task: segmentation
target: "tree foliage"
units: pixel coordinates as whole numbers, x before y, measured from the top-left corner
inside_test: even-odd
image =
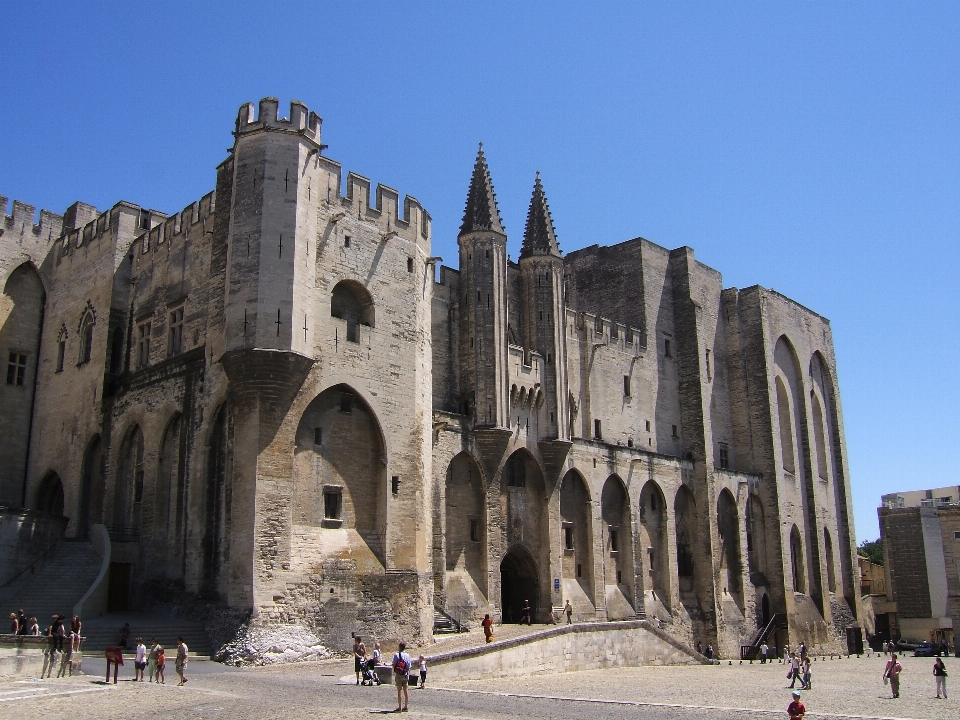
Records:
[[[873,541],[863,541],[858,547],[858,554],[863,557],[867,558],[871,562],[878,565],[883,565],[884,561],[883,544],[881,539]]]

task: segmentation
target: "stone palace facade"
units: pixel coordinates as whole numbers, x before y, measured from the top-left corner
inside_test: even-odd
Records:
[[[525,599],[544,622],[570,601],[576,619],[657,618],[682,640],[710,644],[732,657],[775,617],[783,617],[780,641],[833,644],[860,613],[850,486],[831,327],[826,319],[772,290],[723,288],[720,273],[698,262],[689,247],[668,250],[641,238],[562,255],[539,176],[535,181],[519,258],[512,261],[482,147],[470,180],[456,270],[431,254],[431,217],[417,200],[348,172],[324,154],[320,118],[297,101],[282,119],[275,98],[240,107],[232,149],[217,169],[215,190],[172,217],[122,201],[104,212],[78,202],[60,216],[15,201],[0,238],[0,350],[9,366],[0,393],[0,503],[69,518],[67,539],[106,530],[112,549],[111,603],[134,602],[161,587],[248,611],[260,621],[305,623],[336,647],[353,631],[385,638],[430,636],[436,608],[472,624],[487,611],[500,621],[518,620]]]

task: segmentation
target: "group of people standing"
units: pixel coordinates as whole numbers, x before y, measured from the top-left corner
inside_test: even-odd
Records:
[[[54,669],[58,668],[57,678],[72,675],[79,662],[82,623],[77,615],[72,617],[68,628],[65,624],[65,615],[52,615],[51,623],[42,632],[36,617],[28,618],[22,608],[18,612],[9,614],[11,635],[39,637],[44,636],[49,640],[44,651],[44,663],[40,678],[51,677]]]
[[[398,647],[398,651],[394,654],[390,665],[393,672],[394,681],[397,691],[397,707],[395,712],[407,712],[409,700],[408,689],[411,683],[417,688],[416,677],[413,670],[413,661],[407,652],[405,643],[401,642]],[[382,663],[382,656],[380,643],[376,642],[372,654],[368,659],[366,648],[360,636],[355,636],[353,649],[355,662],[356,681],[357,685],[368,684],[366,676],[375,677],[376,667]],[[420,655],[417,662],[419,673],[419,687],[424,689],[427,676],[427,662],[425,656]]]

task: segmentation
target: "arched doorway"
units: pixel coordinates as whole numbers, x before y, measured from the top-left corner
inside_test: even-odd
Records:
[[[611,475],[605,482],[601,492],[601,515],[603,526],[605,589],[605,596],[608,619],[623,619],[636,616],[633,604],[633,542],[629,501],[623,481],[616,475]]]
[[[500,564],[501,584],[501,605],[504,623],[519,623],[522,617],[522,611],[525,601],[529,601],[533,610],[532,616],[537,618],[539,606],[539,575],[536,562],[530,553],[521,545],[514,545],[506,554]]]
[[[89,534],[89,527],[92,522],[100,522],[102,510],[102,502],[104,486],[103,479],[103,466],[101,450],[102,446],[100,436],[96,435],[90,442],[84,455],[83,463],[81,471],[81,482],[78,525],[78,536],[85,539]]]
[[[721,545],[720,560],[720,581],[722,591],[732,597],[742,612],[743,608],[742,581],[742,566],[740,555],[739,519],[735,500],[729,490],[725,489],[719,493],[717,505],[717,524],[719,537]]]
[[[667,535],[667,508],[663,493],[655,481],[649,479],[641,491],[639,503],[639,545],[644,572],[644,603],[647,615],[665,618],[670,615],[670,588],[669,565],[667,553],[668,544]]]
[[[541,584],[529,585],[530,578],[540,582],[548,581],[549,577],[541,579],[537,568],[549,568],[550,559],[548,533],[550,519],[545,480],[539,463],[526,449],[518,449],[507,459],[500,476],[500,505],[501,519],[498,543],[491,538],[490,544],[496,553],[508,548],[522,549],[529,557],[529,562],[517,565],[511,561],[507,565],[516,569],[521,566],[526,569],[522,573],[508,572],[508,579],[515,583],[521,577],[526,579],[521,583],[524,589],[521,594],[528,593],[534,597],[520,597],[519,602],[529,599],[535,610],[543,607],[545,612],[549,611],[549,587]],[[508,621],[510,617],[519,622],[519,616],[513,614],[517,609],[510,605],[501,606],[503,618]]]
[[[675,498],[675,515],[678,588],[681,602],[692,609],[698,607],[698,580],[702,558],[698,560],[699,532],[699,521],[696,503],[693,493],[686,485],[681,485]]]
[[[791,529],[790,539],[791,559],[793,588],[796,593],[806,593],[803,551],[803,546],[801,537],[798,529],[795,524]]]
[[[143,434],[138,426],[134,426],[128,433],[122,445],[118,461],[119,465],[114,485],[112,529],[116,536],[123,536],[127,538],[138,538],[139,532],[140,509],[142,505],[143,485],[143,459],[144,447]]]
[[[3,435],[0,441],[0,464],[3,480],[0,484],[0,503],[18,507],[27,502],[22,481],[26,474],[27,445],[30,437],[31,415],[34,398],[35,377],[45,296],[41,279],[33,265],[27,261],[11,272],[3,287],[3,293],[0,297],[0,347],[5,368],[5,382],[0,382],[0,400],[4,421]]]
[[[595,611],[593,568],[594,564],[591,501],[589,491],[582,477],[573,469],[564,474],[560,489],[561,544],[563,554],[561,566],[563,582],[563,602],[570,600],[576,613],[591,613]]]
[[[483,474],[475,459],[469,453],[461,452],[451,462],[447,472],[444,509],[445,579],[446,604],[453,610],[462,611],[467,608],[475,608],[485,604],[487,591],[486,510],[484,499]]]
[[[62,484],[60,478],[56,473],[51,471],[45,475],[38,488],[36,496],[35,509],[39,511],[53,515],[62,516],[64,508],[64,493]]]
[[[314,398],[303,413],[297,430],[294,457],[294,524],[328,530],[348,530],[352,552],[364,553],[370,561],[385,565],[387,500],[389,491],[387,486],[386,447],[377,417],[358,392],[348,385],[340,384],[326,389]],[[397,495],[402,491],[397,477]]]

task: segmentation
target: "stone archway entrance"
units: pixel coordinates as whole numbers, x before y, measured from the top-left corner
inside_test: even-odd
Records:
[[[516,545],[507,552],[500,565],[501,581],[501,599],[502,623],[520,623],[524,601],[529,600],[533,611],[532,615],[535,619],[538,615],[539,597],[539,579],[536,563],[528,551],[520,545]]]

